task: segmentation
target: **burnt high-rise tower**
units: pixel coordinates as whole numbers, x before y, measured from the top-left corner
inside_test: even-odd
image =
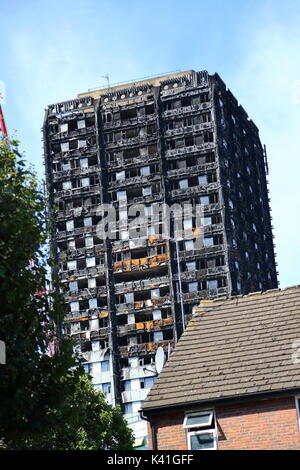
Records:
[[[171,349],[192,313],[192,307],[205,298],[277,288],[277,281],[266,176],[267,170],[266,154],[261,144],[257,128],[217,74],[211,76],[206,72],[189,71],[81,94],[76,99],[48,106],[44,123],[45,161],[50,212],[53,218],[52,249],[57,264],[66,306],[66,331],[74,337],[86,360],[86,367],[93,377],[94,384],[103,390],[112,403],[123,403],[125,414],[138,436],[145,424],[138,419],[138,410],[154,379],[152,363],[157,346]],[[184,220],[184,236],[176,237],[176,214],[171,216],[169,237],[164,236],[161,217],[155,213],[155,206],[163,203],[168,206],[188,204],[192,207],[201,206],[203,210],[203,224],[199,228],[192,208]],[[116,216],[107,239],[96,229],[109,211],[109,204]],[[137,231],[133,229],[131,207],[142,203],[146,222]],[[195,242],[200,232],[204,236],[201,247]]]

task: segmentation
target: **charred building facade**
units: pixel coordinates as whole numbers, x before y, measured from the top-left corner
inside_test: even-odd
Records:
[[[53,230],[51,242],[66,306],[65,332],[73,336],[96,386],[105,392],[109,402],[122,404],[125,415],[137,434],[146,435],[143,421],[139,421],[138,411],[155,378],[153,359],[157,346],[171,350],[192,314],[192,308],[203,299],[277,288],[277,277],[266,176],[267,160],[257,128],[217,74],[211,76],[206,72],[189,71],[81,94],[75,99],[47,107],[43,128],[46,176]],[[203,208],[202,227],[198,226],[192,209],[184,221],[184,236],[176,237],[176,214],[171,216],[169,237],[164,236],[161,217],[155,214],[154,207],[163,203],[169,206],[189,204],[192,208],[199,204]],[[130,207],[142,203],[146,222],[140,236],[132,229]],[[109,237],[103,237],[97,229],[111,206],[116,215]],[[194,243],[200,232],[203,238],[201,247]]]

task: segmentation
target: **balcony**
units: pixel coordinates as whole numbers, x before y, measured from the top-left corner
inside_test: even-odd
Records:
[[[214,150],[216,145],[214,142],[207,142],[209,143],[204,143],[200,145],[184,146],[179,148],[171,149],[166,150],[165,155],[167,159],[178,158],[178,156],[183,155],[194,153],[200,154],[205,152]]]
[[[155,122],[157,115],[156,113],[152,114],[146,115],[142,115],[124,120],[119,119],[104,123],[103,125],[103,129],[105,130],[109,130],[113,129],[131,127],[139,125],[144,125],[148,123]]]
[[[154,355],[158,347],[162,347],[167,353],[168,349],[168,346],[170,343],[171,351],[174,347],[174,340],[162,340],[164,341],[159,341],[155,343],[144,343],[136,345],[121,346],[119,349],[121,358],[124,358],[130,356],[145,356],[150,354]]]
[[[90,319],[91,317],[106,318],[108,317],[108,312],[107,307],[99,307],[95,309],[85,309],[80,311],[67,314],[64,318],[64,321],[82,321]]]
[[[116,169],[120,168],[124,169],[128,167],[134,166],[135,167],[140,165],[144,165],[152,163],[158,162],[161,156],[157,153],[153,153],[155,154],[145,155],[141,155],[136,157],[128,158],[122,158],[120,157],[113,161],[109,162],[108,163],[108,167],[111,171],[111,169]]]
[[[169,328],[173,326],[173,318],[169,317],[164,319],[151,321],[141,322],[126,325],[118,327],[118,332],[119,336],[124,336],[130,333],[138,333],[158,331]]]
[[[171,305],[171,298],[169,294],[165,296],[158,299],[150,299],[138,301],[132,302],[134,303],[117,304],[116,307],[117,314],[121,314],[139,311],[144,310],[152,310],[155,308],[160,307],[158,308],[165,307]]]
[[[100,186],[101,185],[98,184],[91,186],[86,186],[69,189],[63,190],[58,191],[54,193],[54,201],[58,202],[60,198],[68,198],[66,197],[73,198],[74,196],[83,195],[91,195],[100,194]]]
[[[178,108],[170,110],[167,110],[162,113],[162,117],[165,119],[171,117],[190,114],[196,112],[200,110],[207,110],[211,108],[212,106],[212,102],[204,102],[206,103],[201,103],[197,105],[192,105]]]
[[[89,248],[85,247],[72,250],[60,251],[58,255],[60,261],[61,260],[67,260],[65,259],[71,260],[83,258],[87,256],[96,255],[104,255],[104,248],[102,244],[97,244],[99,245],[93,245],[95,246]]]
[[[183,250],[179,252],[180,259],[183,261],[185,260],[189,260],[194,258],[197,256],[202,255],[206,257],[210,255],[214,255],[216,254],[223,253],[228,249],[226,245],[224,244],[220,244],[218,245],[212,245],[214,246],[199,248],[201,249],[187,251]]]
[[[187,281],[187,282],[191,281],[200,280],[217,276],[227,274],[229,271],[228,267],[224,266],[220,266],[216,267],[203,269],[199,269],[192,272],[184,271],[186,272],[181,272],[180,276],[182,281]],[[178,280],[178,274],[176,274],[173,278],[175,279],[173,280]]]
[[[209,121],[211,122],[204,122],[204,123],[187,126],[183,126],[179,128],[167,130],[165,132],[165,136],[166,138],[174,136],[184,135],[187,134],[194,133],[205,130],[212,129],[214,128],[214,121]]]
[[[218,191],[220,188],[220,183],[216,182],[205,184],[204,184],[186,188],[182,189],[175,189],[171,191],[171,195],[173,199],[182,198],[182,196],[194,196],[200,194],[209,194],[209,193]]]
[[[72,291],[68,290],[64,292],[64,300],[67,302],[71,302],[75,300],[80,300],[94,298],[107,295],[107,289],[106,284],[105,286],[101,286],[94,288],[84,288],[77,291]]]
[[[139,136],[127,138],[121,138],[120,140],[113,142],[107,142],[104,147],[108,150],[113,150],[111,149],[118,148],[129,147],[135,145],[143,145],[147,144],[151,142],[155,143],[157,141],[158,137],[158,133],[156,132],[157,133],[140,135]]]
[[[55,182],[63,180],[67,178],[71,178],[75,176],[80,176],[88,175],[99,172],[99,166],[97,165],[92,165],[86,168],[76,168],[60,171],[53,172],[53,181]]]
[[[149,269],[160,266],[168,264],[168,255],[158,255],[156,256],[134,259],[126,261],[116,262],[114,264],[114,273],[124,272],[129,271]]]
[[[202,290],[203,291],[184,293],[183,296],[183,300],[188,303],[198,303],[203,299],[210,299],[222,296],[228,296],[229,294],[229,287],[225,286],[227,287],[216,288],[218,289]]]
[[[169,170],[167,174],[169,178],[177,177],[190,176],[194,174],[192,173],[199,173],[206,172],[210,170],[213,170],[218,168],[218,163],[216,162],[210,162],[202,164],[179,169]]]
[[[153,174],[148,175],[150,176],[137,176],[125,178],[121,180],[109,182],[109,189],[116,189],[116,188],[129,186],[136,185],[149,185],[149,183],[157,181],[160,181],[161,176],[158,172]]]
[[[68,230],[62,231],[57,231],[56,236],[57,240],[61,240],[68,237],[74,237],[79,236],[84,234],[95,235],[96,233],[97,225],[93,225],[95,226],[82,227],[78,227],[73,230],[67,231]]]
[[[94,277],[101,275],[105,275],[106,271],[106,266],[104,265],[100,265],[96,266],[72,271],[61,271],[60,276],[61,280],[75,280],[81,277],[85,277],[89,276]]]
[[[115,292],[118,294],[129,292],[146,290],[160,287],[164,287],[169,285],[170,280],[168,276],[161,276],[152,278],[149,279],[125,282],[115,284]]]
[[[96,340],[106,338],[108,337],[110,332],[110,328],[109,327],[105,327],[103,328],[99,328],[98,330],[94,330],[90,332],[90,339],[92,340]]]

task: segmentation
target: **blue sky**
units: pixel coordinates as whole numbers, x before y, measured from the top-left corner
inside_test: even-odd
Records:
[[[270,170],[269,184],[280,283],[282,287],[300,283],[299,263],[300,259],[299,231],[300,169],[299,147],[300,113],[300,0],[214,0],[153,0],[149,2],[133,0],[81,0],[38,0],[0,0],[0,80],[5,81],[7,100],[3,107],[9,131],[16,130],[27,159],[34,164],[39,176],[43,177],[41,130],[44,108],[49,104],[75,97],[76,93],[107,84],[102,76],[108,73],[112,83],[178,70],[207,70],[211,73],[218,72],[259,128],[262,142],[267,145]]]

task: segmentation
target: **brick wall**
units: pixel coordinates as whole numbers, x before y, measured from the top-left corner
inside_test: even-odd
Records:
[[[297,415],[294,397],[252,401],[235,405],[225,405],[215,407],[217,420],[218,436],[218,449],[223,450],[231,449],[242,450],[296,449],[300,450],[300,432],[298,426]],[[182,428],[184,413],[174,412],[168,412],[151,418],[152,427],[154,425],[157,443],[157,448],[163,450],[187,450],[186,431]],[[152,448],[150,428],[149,426],[149,448]]]

